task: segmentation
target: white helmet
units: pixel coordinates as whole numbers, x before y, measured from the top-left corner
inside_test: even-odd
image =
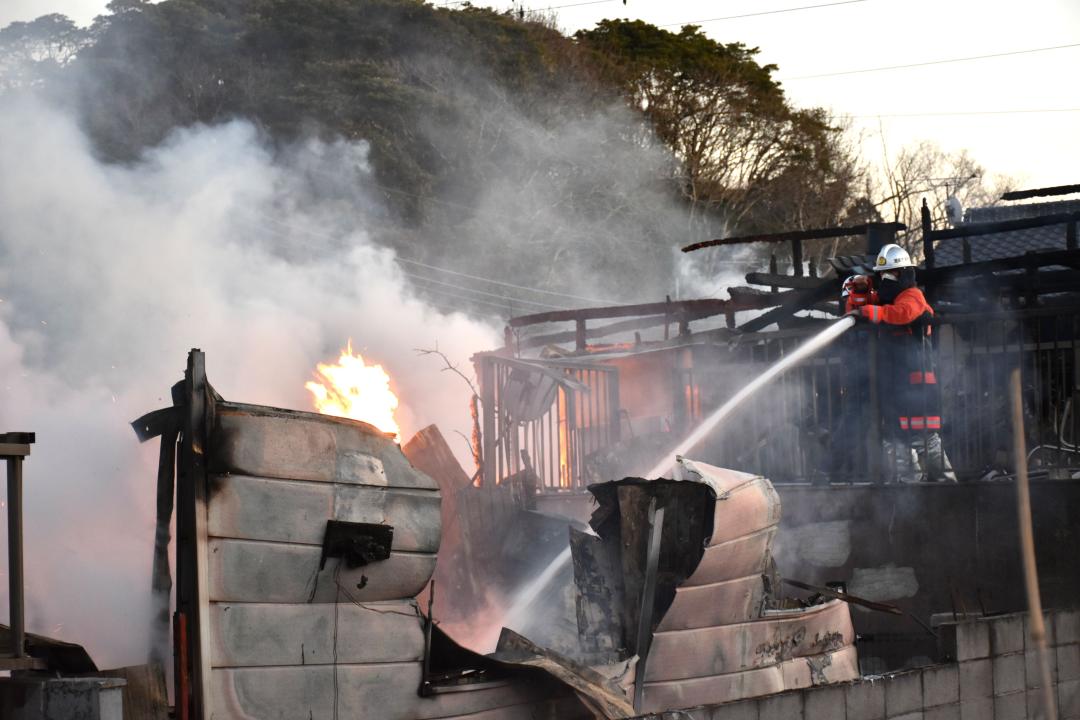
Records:
[[[895,244],[888,244],[881,248],[873,268],[875,272],[883,272],[902,268],[915,267],[907,251]]]

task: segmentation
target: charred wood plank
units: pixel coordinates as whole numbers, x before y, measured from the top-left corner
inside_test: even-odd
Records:
[[[990,273],[1024,269],[1031,264],[1040,267],[1059,265],[1080,270],[1080,250],[1061,250],[1059,251],[1039,252],[979,262],[917,270],[918,281],[922,284],[932,284],[946,282],[956,277],[989,275]]]
[[[864,235],[872,225],[897,231],[907,229],[903,223],[876,223],[845,227],[831,227],[806,230],[759,234],[728,238],[716,239],[691,244],[682,248],[682,252],[690,252],[708,247],[727,246],[760,242],[778,243],[783,242],[856,236]]]
[[[817,287],[823,282],[821,278],[757,272],[751,272],[746,274],[745,278],[748,283],[769,286],[774,288],[779,287],[798,289],[808,289]]]
[[[1076,193],[1080,193],[1080,184],[1075,185],[1066,185],[1006,192],[1001,197],[1002,200],[1009,201],[1049,196],[1063,195]]]
[[[671,302],[663,302],[617,306],[584,308],[568,310],[552,311],[510,318],[509,325],[513,328],[551,322],[567,322],[574,321],[665,314],[671,313],[672,320],[684,315],[692,319],[696,319],[724,313],[732,306],[730,301],[718,299],[699,299]]]
[[[788,317],[800,310],[809,308],[831,296],[839,293],[839,279],[821,280],[818,287],[804,290],[794,291],[786,296],[780,306],[742,324],[738,329],[744,332],[753,332],[759,330]]]
[[[1029,218],[993,222],[964,224],[958,227],[932,231],[931,236],[934,241],[959,238],[970,238],[1011,231],[1022,230],[1080,221],[1080,211],[1070,213],[1060,213]]]

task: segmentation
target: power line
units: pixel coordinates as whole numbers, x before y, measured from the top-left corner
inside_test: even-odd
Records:
[[[1011,56],[1080,47],[1080,43],[1035,48],[982,55],[957,58],[944,59],[899,65],[876,67],[792,77],[779,79],[782,81],[811,79],[859,74],[944,64]]]
[[[534,8],[524,9],[528,12],[540,12],[565,8],[618,2],[620,0],[584,0],[584,1],[555,6],[551,6],[544,8]],[[454,1],[441,3],[439,7],[446,7],[458,5],[472,4],[472,0],[452,0]],[[512,7],[507,9],[507,11],[512,10]]]
[[[505,295],[487,292],[482,290],[478,290],[418,275],[403,272],[403,275],[412,279],[418,280],[463,291],[500,299],[517,302],[521,304],[530,305],[550,309],[563,310],[570,309],[564,306],[526,300]]]
[[[1005,115],[1018,114],[1063,113],[1080,112],[1080,108],[1049,108],[1045,109],[1023,109],[1001,110],[967,111],[953,111],[931,112],[861,114],[858,115],[842,114],[840,115],[853,118],[901,118],[967,116]]]
[[[419,261],[397,256],[395,261],[457,276],[490,283],[496,285],[563,298],[579,300],[587,302],[611,305],[616,304],[612,301],[573,295],[513,284],[484,277],[465,273],[437,266],[426,264]]]
[[[704,23],[714,22],[785,13],[852,4],[866,2],[869,0],[841,0],[841,1],[774,10],[727,16],[676,23],[669,23],[658,27],[672,27],[690,25],[696,25]]]
[[[394,261],[400,264],[406,264],[469,279],[509,288],[561,298],[605,305],[616,305],[614,301],[579,296],[510,283],[476,275],[461,272],[403,257],[395,253]],[[288,237],[280,233],[289,231],[309,234],[313,236],[333,240],[340,239],[335,235],[312,228],[299,226],[267,216],[260,216],[260,221],[272,223],[282,228],[274,231],[282,237]],[[259,227],[258,223],[252,220],[246,222],[254,227]],[[563,306],[545,305],[550,308],[567,309]],[[521,301],[530,304],[540,304],[527,301]],[[509,297],[503,295],[497,297]]]
[[[436,287],[423,287],[422,290],[426,292],[430,292],[447,297],[487,306],[499,309],[508,313],[512,313],[513,302],[499,303],[470,297]]]

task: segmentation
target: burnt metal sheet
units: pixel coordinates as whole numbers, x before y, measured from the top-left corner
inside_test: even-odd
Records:
[[[778,664],[792,658],[810,656],[834,651],[854,644],[854,634],[847,605],[839,600],[801,610],[771,613],[760,619],[750,622],[689,630],[658,632],[653,637],[649,666],[646,672],[646,682],[670,681],[721,675]]]
[[[394,528],[394,550],[436,552],[440,542],[440,496],[436,491],[395,488],[380,488],[347,484],[281,480],[237,475],[216,475],[209,479],[214,488],[208,510],[209,535],[216,537],[321,545],[327,520],[389,525]]]
[[[391,437],[364,423],[330,416],[245,405],[220,403],[216,407],[215,423],[210,438],[209,470],[218,474],[242,474],[262,477],[392,487],[438,489],[433,479],[413,468]]]
[[[657,628],[658,632],[693,629],[743,622],[758,616],[765,595],[763,579],[759,573],[749,576],[707,585],[688,587],[684,585],[676,589],[675,599]]]
[[[705,549],[700,563],[691,576],[683,583],[683,587],[701,586],[761,573],[766,569],[771,548],[776,532],[776,526],[771,524],[764,529],[717,544],[710,543]]]
[[[397,662],[418,662],[423,659],[424,635],[418,606],[414,600],[356,603],[345,601],[335,606],[329,603],[295,604],[236,603],[212,603],[209,620],[212,640],[211,663],[213,667],[263,667],[267,666],[376,663]]]
[[[392,551],[390,559],[351,569],[342,565],[338,571],[339,560],[328,560],[324,569],[319,571],[321,547],[218,538],[210,540],[208,547],[210,599],[215,601],[289,603],[320,602],[334,602],[339,594],[335,576],[342,589],[343,601],[391,600],[415,597],[432,576],[436,560],[435,554]]]
[[[418,693],[422,675],[422,662],[402,663],[315,665],[262,668],[213,669],[211,716],[216,720],[297,720],[301,718],[333,718],[335,706],[340,716],[364,720],[427,720],[436,718],[475,717],[518,719],[552,716],[544,711],[544,706],[564,693],[553,691],[552,682],[490,683],[473,688],[459,686],[460,690],[422,698]]]
[[[672,708],[685,708],[704,705],[712,705],[825,684],[850,681],[859,677],[857,654],[853,645],[816,656],[793,658],[776,665],[723,675],[717,675],[687,680],[647,683],[642,711],[656,713]]]

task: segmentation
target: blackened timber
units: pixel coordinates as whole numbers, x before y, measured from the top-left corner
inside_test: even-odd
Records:
[[[981,236],[1004,232],[1021,230],[1080,221],[1080,212],[1072,212],[1038,216],[1036,217],[993,222],[964,224],[954,228],[931,231],[932,239],[936,241],[940,240]]]
[[[1037,197],[1053,196],[1080,193],[1080,184],[1074,185],[1067,185],[1007,192],[1002,195],[1000,199],[1008,201],[1027,199]]]
[[[805,230],[761,234],[709,240],[691,244],[682,248],[682,252],[689,252],[710,247],[735,245],[759,242],[766,242],[773,243],[865,235],[873,226],[894,231],[905,230],[906,226],[901,223],[873,223],[847,227],[833,227]]]
[[[802,309],[806,309],[827,298],[836,294],[839,288],[837,279],[821,281],[818,287],[792,292],[786,296],[780,306],[742,324],[738,329],[744,332],[752,332],[762,329],[787,317]]]
[[[598,327],[587,328],[585,334],[587,339],[600,338],[623,332],[629,332],[663,325],[671,321],[671,317],[663,315],[652,315],[644,317],[612,323]],[[519,344],[520,348],[525,349],[568,342],[577,341],[577,330],[553,333],[539,336],[523,338]]]
[[[692,320],[724,313],[731,309],[739,310],[743,308],[731,307],[731,301],[716,299],[700,299],[604,307],[597,307],[552,311],[515,317],[510,319],[508,324],[514,328],[550,322],[568,322],[573,321],[664,314],[668,314],[672,321],[680,319],[684,315]]]
[[[923,198],[920,212],[921,214],[921,222],[923,249],[926,268],[932,268],[935,266],[933,231],[933,226],[931,214],[926,199]]]
[[[1059,265],[1080,270],[1080,253],[1076,250],[1061,250],[1057,251],[1038,252],[1006,258],[1002,258],[980,262],[917,270],[918,283],[931,284],[945,282],[959,276],[985,275],[990,273],[1024,269],[1033,263],[1039,267]]]
[[[756,285],[766,285],[774,288],[779,287],[798,289],[808,289],[817,287],[823,282],[821,278],[757,272],[746,273],[745,278],[748,283]]]

